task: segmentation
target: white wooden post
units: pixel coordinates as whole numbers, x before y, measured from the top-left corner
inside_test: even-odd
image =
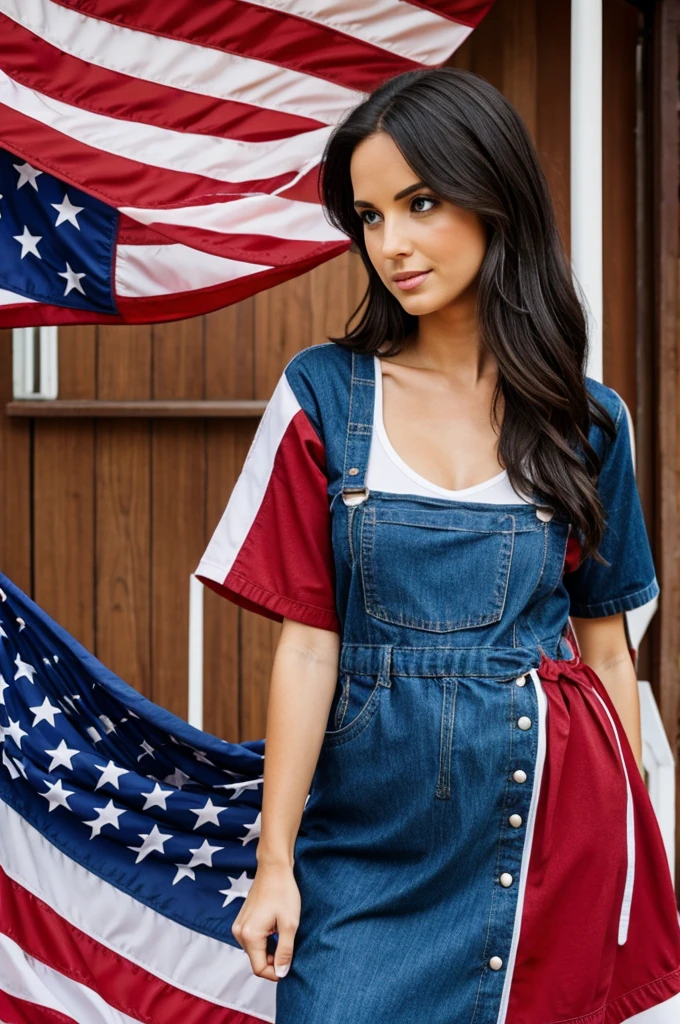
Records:
[[[589,333],[588,375],[601,382],[603,374],[602,337],[603,312],[602,174],[602,0],[571,0],[571,106],[570,123],[571,151],[571,257],[573,272],[588,307]]]
[[[204,585],[191,573],[189,583],[189,625],[188,662],[188,722],[201,730],[203,727],[203,620]]]

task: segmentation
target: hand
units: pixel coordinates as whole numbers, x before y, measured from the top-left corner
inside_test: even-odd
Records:
[[[291,867],[276,867],[259,863],[253,883],[239,912],[232,925],[232,933],[249,957],[254,975],[275,981],[286,974],[292,960],[294,938],[299,922],[301,901],[298,887]],[[278,942],[275,954],[266,952],[267,937],[274,932],[278,932]],[[282,974],[275,974],[275,968],[284,969]]]

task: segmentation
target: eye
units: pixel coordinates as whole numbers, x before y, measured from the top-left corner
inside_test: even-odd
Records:
[[[439,202],[433,197],[426,195],[419,195],[414,197],[411,203],[411,207],[413,207],[413,204],[424,201],[431,203],[434,205],[428,210],[415,210],[415,212],[430,212],[430,210],[439,205]]]

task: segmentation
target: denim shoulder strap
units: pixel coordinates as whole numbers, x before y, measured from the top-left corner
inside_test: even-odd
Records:
[[[364,484],[368,463],[373,426],[373,417],[375,390],[375,371],[373,354],[352,352],[352,361],[348,415],[342,485],[342,499],[345,504],[357,504],[368,498],[368,490]]]

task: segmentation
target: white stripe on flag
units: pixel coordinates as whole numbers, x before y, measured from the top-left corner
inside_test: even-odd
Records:
[[[64,1014],[69,1018],[89,1024],[139,1024],[139,1020],[111,1007],[92,989],[69,978],[38,960],[24,953],[20,946],[6,935],[0,932],[0,990],[14,997]]]
[[[0,306],[7,306],[34,302],[37,300],[30,299],[16,293],[0,288]]]
[[[334,124],[343,112],[363,99],[363,93],[306,74],[270,63],[111,24],[44,0],[0,0],[0,12],[66,53],[100,67],[158,84],[218,98],[318,120],[325,124]],[[77,134],[52,123],[61,131]],[[276,156],[278,168],[279,151],[277,147]]]
[[[326,220],[321,205],[293,200],[273,194],[253,194],[226,202],[162,209],[127,207],[120,207],[120,212],[141,223],[148,225],[165,223],[218,231],[227,234],[260,234],[264,236],[289,240],[328,242],[347,240],[347,236],[335,228]]]
[[[315,10],[307,0],[247,0],[251,4],[275,9],[328,27],[414,62],[435,65],[445,61],[473,30],[469,27],[404,1],[396,5],[393,0],[362,0],[362,4],[349,4],[340,0],[334,3],[327,2]]]
[[[106,882],[66,856],[7,804],[0,800],[1,866],[12,879],[50,906],[64,919],[110,949],[175,987],[218,1004],[274,1022],[275,983],[255,975],[245,951],[173,921]],[[216,895],[216,914],[220,908],[220,897]]]
[[[230,259],[213,255],[179,244],[162,245],[118,245],[116,252],[115,284],[117,296],[127,298],[135,298],[189,291],[209,287],[267,271],[270,267]]]
[[[274,170],[277,176],[299,169],[302,164],[314,166],[332,128],[326,127],[287,138],[253,143],[198,134],[184,133],[102,115],[58,101],[24,86],[0,71],[0,101],[20,113],[64,134],[81,143],[107,153],[168,170],[207,176],[217,181],[248,181],[259,178],[268,179]]]

